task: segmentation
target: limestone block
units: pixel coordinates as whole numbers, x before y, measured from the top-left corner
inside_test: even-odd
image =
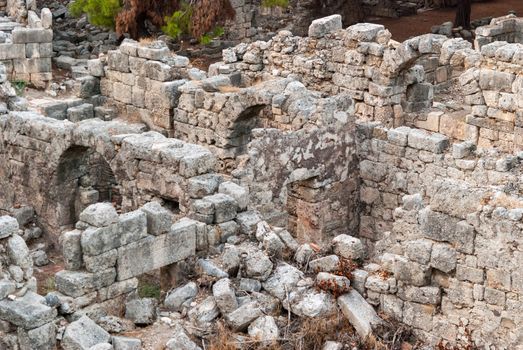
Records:
[[[47,8],[42,8],[40,15],[41,15],[41,21],[43,28],[47,29],[51,29],[52,27],[52,22],[53,16],[51,11]]]
[[[147,59],[152,60],[160,61],[164,58],[168,57],[170,55],[170,51],[166,45],[162,42],[156,42],[152,44],[156,47],[150,47],[138,46],[137,51],[138,57]]]
[[[237,203],[240,210],[245,210],[249,202],[249,194],[247,189],[232,182],[228,181],[229,182],[224,182],[219,185],[219,192],[230,196],[235,199]]]
[[[60,241],[62,246],[62,254],[64,258],[64,265],[67,270],[80,270],[83,264],[81,242],[82,231],[76,230],[66,232],[60,237]]]
[[[375,41],[379,32],[385,29],[383,25],[368,23],[359,23],[346,28],[347,33],[347,37],[353,40],[361,42],[368,42]]]
[[[14,60],[14,71],[18,74],[29,74],[36,73],[51,72],[51,58],[30,58],[23,60]]]
[[[74,271],[62,270],[55,274],[55,281],[57,290],[66,295],[73,297],[79,297],[96,290],[109,286],[115,281],[116,273],[115,269],[111,268],[97,273],[91,273],[79,271]]]
[[[88,207],[80,214],[79,219],[84,222],[95,227],[104,227],[117,222],[119,218],[117,213],[114,207],[109,203],[96,203]]]
[[[86,103],[75,107],[68,108],[67,113],[67,119],[72,122],[79,122],[85,120],[94,118],[94,108],[92,104]]]
[[[214,223],[221,223],[232,220],[236,217],[238,204],[235,199],[225,194],[220,194],[204,197],[202,200],[212,206],[214,214]]]
[[[105,227],[88,227],[82,234],[81,243],[84,254],[97,255],[139,240],[147,236],[147,222],[145,213],[139,210],[120,215],[120,221]]]
[[[430,283],[430,268],[424,265],[419,264],[415,262],[410,261],[403,257],[398,257],[393,264],[393,270],[395,278],[400,281],[405,281],[406,283],[421,287],[426,285]]]
[[[125,318],[130,320],[137,325],[147,325],[151,324],[156,320],[156,316],[157,300],[153,298],[144,298],[132,300],[126,303],[126,307]]]
[[[10,236],[17,233],[19,229],[19,225],[17,220],[13,217],[7,216],[0,216],[0,239],[2,239]]]
[[[52,29],[28,28],[24,28],[18,27],[13,30],[12,35],[12,39],[13,43],[17,44],[34,43],[50,43],[53,38],[53,33]]]
[[[412,129],[409,133],[408,140],[408,145],[413,148],[418,149],[424,150],[435,153],[443,153],[445,149],[449,146],[449,140],[446,136],[439,134],[433,133],[429,133],[423,130]]]
[[[18,335],[20,346],[20,350],[34,350],[32,349],[50,350],[55,349],[56,337],[56,327],[54,323],[51,322],[39,327],[34,329],[26,330],[22,328],[18,328]]]
[[[0,301],[0,319],[7,320],[11,323],[26,330],[34,329],[52,321],[57,314],[55,309],[40,303],[30,303],[19,300],[13,300],[5,299]]]
[[[168,210],[161,206],[161,204],[157,202],[151,202],[144,205],[140,210],[146,214],[147,220],[147,229],[148,233],[156,236],[164,233],[168,232],[172,225],[172,213]]]
[[[117,71],[127,73],[125,72],[130,72],[129,65],[129,56],[117,50],[112,50],[107,52],[107,62],[109,69]]]
[[[360,336],[364,339],[371,335],[374,328],[380,325],[382,321],[378,316],[372,306],[371,307],[360,294],[356,290],[351,290],[350,292],[339,297],[338,298],[338,304],[344,315],[354,327]]]
[[[26,54],[25,50],[26,46],[25,44],[21,44],[3,43],[4,44],[0,44],[0,60],[25,59]]]
[[[195,254],[196,244],[196,222],[189,219],[183,219],[173,224],[168,233],[156,237],[150,236],[139,241],[128,244],[118,249],[118,261],[117,265],[118,279],[120,281],[133,277],[138,276],[144,273],[173,263],[184,259]]]
[[[364,258],[365,252],[364,247],[360,239],[344,234],[335,237],[332,241],[333,249],[336,254],[346,259],[356,260]]]
[[[64,350],[86,350],[91,348],[91,347],[101,343],[108,343],[110,340],[110,334],[98,325],[87,316],[83,316],[75,322],[73,322],[66,327],[62,340],[61,345]]]
[[[105,75],[104,70],[104,66],[103,62],[99,59],[93,59],[87,61],[88,68],[89,72],[92,76],[98,77],[102,77]]]

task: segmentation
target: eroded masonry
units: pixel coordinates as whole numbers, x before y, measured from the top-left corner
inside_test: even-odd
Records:
[[[407,325],[430,347],[442,342],[520,350],[523,338],[523,19],[509,15],[477,29],[475,43],[430,33],[398,43],[382,25],[362,23],[343,29],[340,15],[314,20],[305,38],[283,30],[270,40],[243,44],[223,51],[223,60],[205,71],[192,67],[188,59],[171,53],[162,41],[145,44],[126,39],[117,49],[87,62],[87,72],[76,79],[76,98],[35,101],[28,105],[12,88],[7,75],[29,74],[36,85],[50,74],[44,61],[47,30],[53,33],[43,10],[41,20],[28,11],[28,28],[15,27],[1,45],[22,45],[26,60],[1,55],[17,50],[0,50],[0,141],[0,255],[0,344],[13,349],[52,349],[57,342],[65,349],[122,349],[122,345],[148,348],[138,340],[114,335],[114,317],[123,315],[139,326],[156,322],[157,300],[138,298],[139,277],[157,269],[171,289],[159,307],[182,314],[167,349],[200,349],[204,335],[195,330],[210,327],[220,314],[241,340],[249,336],[267,342],[278,340],[288,317],[326,317],[340,310],[363,338],[384,322],[377,312]],[[38,296],[32,261],[38,258],[27,248],[36,231],[59,250],[64,266],[55,275],[56,291]],[[198,289],[181,267],[188,265],[214,281],[211,290]],[[335,272],[345,258],[358,263],[350,279]],[[323,349],[342,349],[335,339]]]

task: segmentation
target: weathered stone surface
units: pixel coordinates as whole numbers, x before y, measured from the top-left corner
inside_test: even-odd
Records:
[[[225,315],[225,319],[231,328],[237,331],[245,330],[254,320],[263,315],[263,314],[257,302],[251,302],[244,304],[232,312]]]
[[[198,293],[198,288],[195,282],[190,282],[182,286],[177,288],[170,291],[165,298],[164,305],[171,310],[176,311],[181,311],[182,306],[186,303],[191,301]]]
[[[54,323],[50,322],[45,324],[42,326],[29,330],[25,330],[22,328],[18,328],[18,336],[21,350],[32,350],[34,349],[51,350],[55,348],[56,338],[56,327]]]
[[[74,322],[73,322],[66,327],[61,343],[62,348],[65,350],[88,350],[93,346],[102,343],[108,343],[110,339],[110,335],[87,316],[84,316]]]
[[[116,272],[114,268],[95,273],[91,273],[82,271],[73,271],[63,270],[55,274],[55,281],[57,290],[66,295],[74,297],[79,297],[88,293],[111,285],[115,280],[116,276]]]
[[[113,350],[141,350],[142,348],[142,344],[141,340],[134,338],[125,337],[119,336],[113,336],[112,339]]]
[[[287,298],[287,293],[295,288],[299,280],[300,280],[305,276],[302,272],[293,266],[282,262],[276,267],[274,271],[268,279],[262,283],[263,288],[267,291],[272,295],[280,300]]]
[[[332,241],[334,252],[343,258],[355,260],[364,258],[364,248],[362,242],[357,238],[347,235],[343,234],[336,237]]]
[[[150,298],[144,298],[132,300],[126,303],[125,317],[133,322],[138,325],[148,325],[153,323],[156,319],[156,313],[157,303],[156,299]]]
[[[171,212],[164,208],[157,202],[151,202],[144,205],[141,209],[146,215],[147,219],[147,230],[149,234],[157,235],[162,234],[168,232],[172,224],[172,216]]]
[[[104,227],[109,225],[118,221],[118,215],[114,207],[109,203],[98,203],[89,206],[85,210],[80,213],[79,219],[95,227]]]
[[[201,350],[201,348],[192,341],[187,335],[183,328],[179,326],[177,326],[174,336],[167,342],[166,347],[167,350]]]
[[[331,32],[338,30],[342,28],[342,17],[339,15],[333,15],[328,17],[317,19],[312,22],[309,28],[309,37],[314,38],[320,38]]]
[[[40,303],[29,303],[22,301],[5,299],[0,301],[0,319],[8,320],[17,326],[28,330],[36,328],[52,321],[56,315],[56,310]]]
[[[212,289],[213,295],[216,302],[222,314],[225,314],[233,311],[238,307],[238,303],[236,297],[235,292],[231,284],[231,282],[228,278],[224,278],[214,283]]]
[[[263,316],[258,318],[251,323],[248,328],[248,332],[249,336],[263,343],[270,343],[279,339],[279,330],[277,324],[272,316]]]
[[[373,328],[382,323],[382,321],[378,316],[374,310],[357,291],[353,290],[348,293],[338,297],[338,304],[345,316],[354,327],[358,333],[362,338],[366,338],[373,333]]]
[[[118,249],[117,279],[121,281],[170,264],[184,259],[195,254],[196,246],[196,222],[189,219],[182,219],[171,226],[169,233],[154,237],[147,237],[138,241],[129,244]],[[152,259],[153,255],[156,258]]]

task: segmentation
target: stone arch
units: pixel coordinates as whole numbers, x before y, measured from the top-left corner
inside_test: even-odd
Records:
[[[48,201],[49,213],[55,212],[48,219],[48,224],[51,228],[58,229],[65,227],[71,227],[78,219],[79,213],[89,205],[98,202],[111,202],[117,206],[121,206],[121,198],[117,179],[108,161],[98,152],[92,148],[83,146],[73,145],[66,149],[60,156],[49,183],[48,190]]]

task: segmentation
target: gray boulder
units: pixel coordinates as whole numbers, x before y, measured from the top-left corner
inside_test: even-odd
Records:
[[[87,316],[83,316],[75,322],[73,322],[66,327],[62,340],[61,345],[64,350],[88,350],[95,345],[103,343],[107,343],[110,341],[110,337],[109,333],[99,326]]]
[[[134,324],[139,325],[148,325],[153,323],[156,319],[157,300],[152,298],[144,298],[132,300],[126,303],[126,308],[125,317],[131,320]]]

